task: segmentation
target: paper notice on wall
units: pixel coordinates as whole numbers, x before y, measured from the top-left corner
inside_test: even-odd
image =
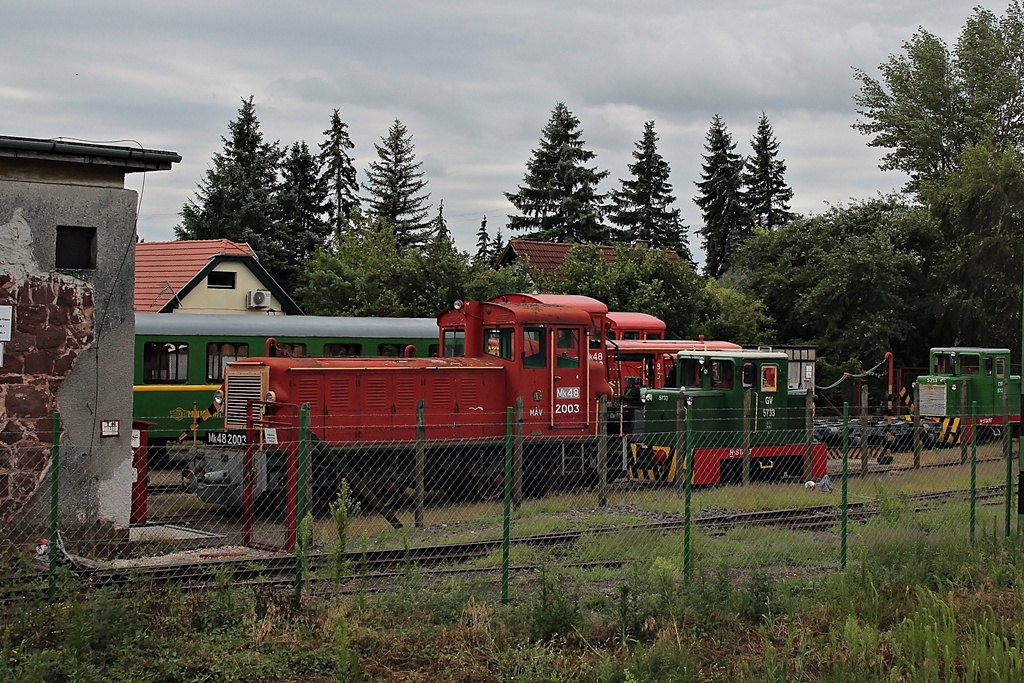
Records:
[[[0,305],[0,342],[8,342],[12,340],[13,324],[13,305]]]

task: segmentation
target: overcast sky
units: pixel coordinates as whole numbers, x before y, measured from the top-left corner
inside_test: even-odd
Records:
[[[515,0],[244,1],[6,0],[2,9],[4,53],[0,68],[0,134],[108,142],[132,140],[147,148],[178,152],[184,160],[168,172],[129,175],[128,187],[143,190],[138,233],[147,241],[172,239],[182,205],[192,195],[244,98],[253,95],[264,136],[285,146],[302,139],[315,149],[335,107],[349,127],[361,180],[365,163],[375,158],[374,145],[397,117],[409,128],[435,210],[440,199],[459,247],[473,252],[480,221],[486,214],[491,235],[513,209],[502,193],[516,189],[556,102],[564,102],[580,121],[586,146],[596,153],[596,166],[611,172],[601,190],[619,186],[645,122],[653,119],[695,253],[699,251],[700,212],[693,203],[706,133],[713,114],[719,114],[744,155],[761,112],[766,112],[775,131],[798,213],[821,213],[829,205],[864,199],[903,185],[902,176],[878,171],[879,151],[866,146],[867,138],[854,131],[854,66],[871,73],[921,26],[953,44],[977,0],[723,0],[719,1]],[[980,3],[1000,15],[1007,2]]]

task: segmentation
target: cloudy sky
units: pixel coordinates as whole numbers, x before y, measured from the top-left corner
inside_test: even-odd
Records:
[[[921,26],[953,44],[977,0],[723,0],[714,3],[695,0],[486,0],[269,1],[7,0],[2,9],[4,54],[0,67],[0,135],[127,142],[183,155],[172,171],[128,177],[129,187],[143,191],[138,234],[147,241],[172,239],[182,205],[193,193],[244,97],[253,96],[264,135],[285,145],[302,139],[315,148],[335,107],[349,127],[360,173],[396,117],[411,131],[434,207],[441,199],[459,247],[473,251],[480,221],[486,214],[491,235],[513,209],[502,193],[515,189],[554,105],[561,100],[580,119],[586,146],[597,154],[596,165],[611,172],[602,189],[608,191],[624,176],[645,121],[653,119],[693,245],[698,251],[700,214],[693,202],[707,128],[714,113],[721,116],[744,155],[762,110],[767,113],[781,147],[796,212],[820,213],[829,205],[867,198],[903,185],[902,176],[877,170],[879,155],[856,130],[854,66],[872,72]],[[980,4],[1001,15],[1008,0]]]

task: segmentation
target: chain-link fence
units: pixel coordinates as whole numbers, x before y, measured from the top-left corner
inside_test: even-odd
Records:
[[[191,440],[151,443],[141,416],[129,481],[100,490],[99,510],[78,507],[74,490],[89,471],[76,445],[62,442],[58,416],[42,443],[52,442],[50,467],[7,534],[37,581],[52,586],[62,566],[108,579],[134,572],[181,580],[204,580],[217,571],[231,571],[237,580],[293,582],[331,577],[342,586],[411,571],[490,571],[508,595],[511,577],[556,567],[600,582],[615,572],[670,566],[689,577],[695,570],[768,568],[789,574],[838,570],[856,562],[866,539],[888,538],[897,545],[920,533],[1001,536],[1013,535],[1018,471],[1010,431],[963,419],[957,439],[932,439],[930,420],[879,419],[856,412],[834,420],[814,420],[810,407],[780,407],[771,413],[717,406],[706,400],[688,401],[683,393],[676,405],[665,407],[662,422],[650,418],[659,405],[595,409],[593,424],[565,437],[524,433],[521,407],[499,414],[431,416],[421,400],[417,415],[381,414],[356,433],[345,432],[299,406],[278,406],[273,418],[261,419],[260,405],[250,405],[248,428],[213,446]],[[90,522],[90,516],[125,504],[130,508],[128,528]],[[648,431],[651,424],[670,425],[664,430]],[[12,459],[41,455],[12,453]]]

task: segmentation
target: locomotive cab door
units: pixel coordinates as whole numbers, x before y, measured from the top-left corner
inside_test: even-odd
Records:
[[[583,428],[589,426],[590,421],[589,384],[589,362],[588,335],[585,328],[556,326],[549,329],[550,402],[549,407],[550,427],[555,428]]]

